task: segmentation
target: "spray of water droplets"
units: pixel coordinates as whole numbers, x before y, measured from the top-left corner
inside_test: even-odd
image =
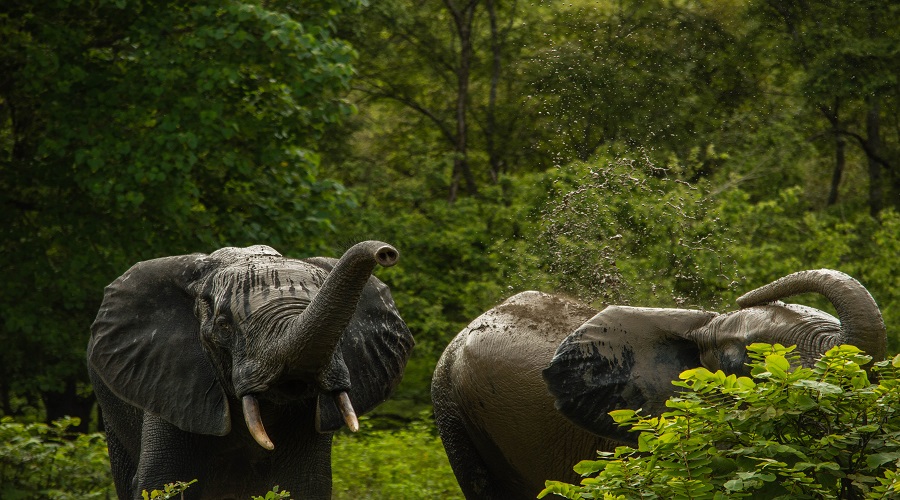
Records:
[[[545,278],[543,286],[597,305],[616,304],[647,306],[716,308],[720,305],[722,292],[732,288],[738,280],[734,262],[723,251],[728,235],[713,214],[714,204],[696,187],[677,179],[669,170],[655,165],[648,155],[640,154],[634,158],[622,158],[605,162],[574,163],[549,174],[550,192],[545,206],[536,214],[537,237],[528,243],[530,253],[538,255],[538,265]],[[530,270],[522,270],[515,282],[525,284],[535,280]]]

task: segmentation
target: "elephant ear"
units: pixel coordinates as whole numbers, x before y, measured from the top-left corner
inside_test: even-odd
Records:
[[[576,424],[600,436],[624,442],[633,442],[635,437],[616,425],[608,413],[618,409],[643,409],[644,413],[658,414],[665,410],[665,400],[675,393],[672,383],[682,371],[700,366],[699,347],[692,341],[687,339],[688,332],[705,324],[717,314],[710,312],[681,309],[640,308],[620,306],[609,306],[586,322],[560,344],[550,364],[542,373],[559,411]]]
[[[117,396],[133,405],[155,414],[185,431],[202,434],[225,435],[230,431],[230,416],[226,395],[201,344],[199,335],[200,325],[194,313],[194,298],[189,287],[202,262],[203,254],[194,254],[155,259],[138,263],[107,287],[101,307],[91,328],[92,332],[88,347],[88,362],[90,367]]]
[[[368,281],[362,292],[355,312],[342,336],[340,344],[341,353],[350,377],[350,399],[357,414],[364,414],[383,402],[391,395],[400,381],[414,343],[413,336],[400,316],[387,286],[373,275]],[[333,397],[319,396],[316,425],[320,432],[333,432],[344,426],[343,417]],[[306,260],[330,272],[337,260],[329,258],[314,258]]]

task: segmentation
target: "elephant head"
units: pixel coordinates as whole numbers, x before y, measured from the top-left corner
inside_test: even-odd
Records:
[[[631,443],[635,436],[617,427],[608,414],[611,410],[629,408],[657,415],[665,410],[665,401],[676,391],[671,383],[684,370],[701,366],[730,373],[748,374],[746,346],[758,342],[796,346],[802,365],[810,366],[831,347],[842,344],[855,345],[877,360],[884,359],[886,348],[886,330],[877,304],[865,288],[852,277],[837,271],[823,269],[794,273],[741,296],[737,301],[741,309],[725,314],[696,310],[609,306],[585,323],[562,342],[543,376],[560,412],[575,423],[600,436]],[[835,307],[838,319],[815,308],[779,302],[782,298],[813,291],[824,295]]]
[[[268,449],[274,449],[260,417],[260,400],[278,404],[307,404],[316,411],[316,427],[320,432],[335,431],[345,422],[354,432],[358,427],[356,412],[364,413],[387,398],[398,383],[414,341],[397,311],[386,286],[371,275],[376,265],[388,267],[398,262],[399,254],[391,245],[371,240],[349,248],[339,260],[320,258],[301,260],[285,258],[270,247],[224,248],[207,255],[195,254],[161,258],[138,263],[106,288],[103,303],[93,325],[88,350],[89,366],[119,398],[160,417],[186,432],[223,436],[231,432],[231,402],[240,402],[246,424],[257,443]]]

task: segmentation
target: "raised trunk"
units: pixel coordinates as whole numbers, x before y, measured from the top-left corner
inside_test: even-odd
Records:
[[[365,241],[357,244],[347,250],[339,260],[308,307],[294,320],[294,324],[284,341],[284,352],[293,353],[288,362],[288,368],[292,374],[316,374],[330,362],[341,337],[355,311],[361,293],[376,265],[387,267],[393,266],[400,256],[397,250],[388,244],[378,241]]]
[[[760,305],[803,293],[815,292],[824,295],[834,306],[841,324],[842,342],[856,346],[877,361],[884,359],[886,352],[886,329],[878,306],[867,290],[855,279],[841,272],[828,269],[820,269],[794,273],[743,295],[737,299],[737,303],[743,308]]]
[[[366,241],[355,245],[345,252],[331,271],[308,307],[296,317],[277,349],[288,354],[285,376],[318,379],[321,371],[330,365],[345,329],[355,312],[361,293],[376,265],[387,267],[393,266],[399,259],[399,254],[394,247],[380,241]],[[248,430],[260,446],[269,450],[275,449],[265,430],[260,414],[258,402],[253,394],[246,394],[242,396],[243,413]],[[358,428],[358,421],[346,392],[336,391],[333,395],[337,400],[348,427],[355,432]]]

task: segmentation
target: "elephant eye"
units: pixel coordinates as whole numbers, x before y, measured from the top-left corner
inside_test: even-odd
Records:
[[[223,315],[218,315],[215,320],[215,327],[221,337],[230,338],[232,333],[232,325],[228,318]]]

